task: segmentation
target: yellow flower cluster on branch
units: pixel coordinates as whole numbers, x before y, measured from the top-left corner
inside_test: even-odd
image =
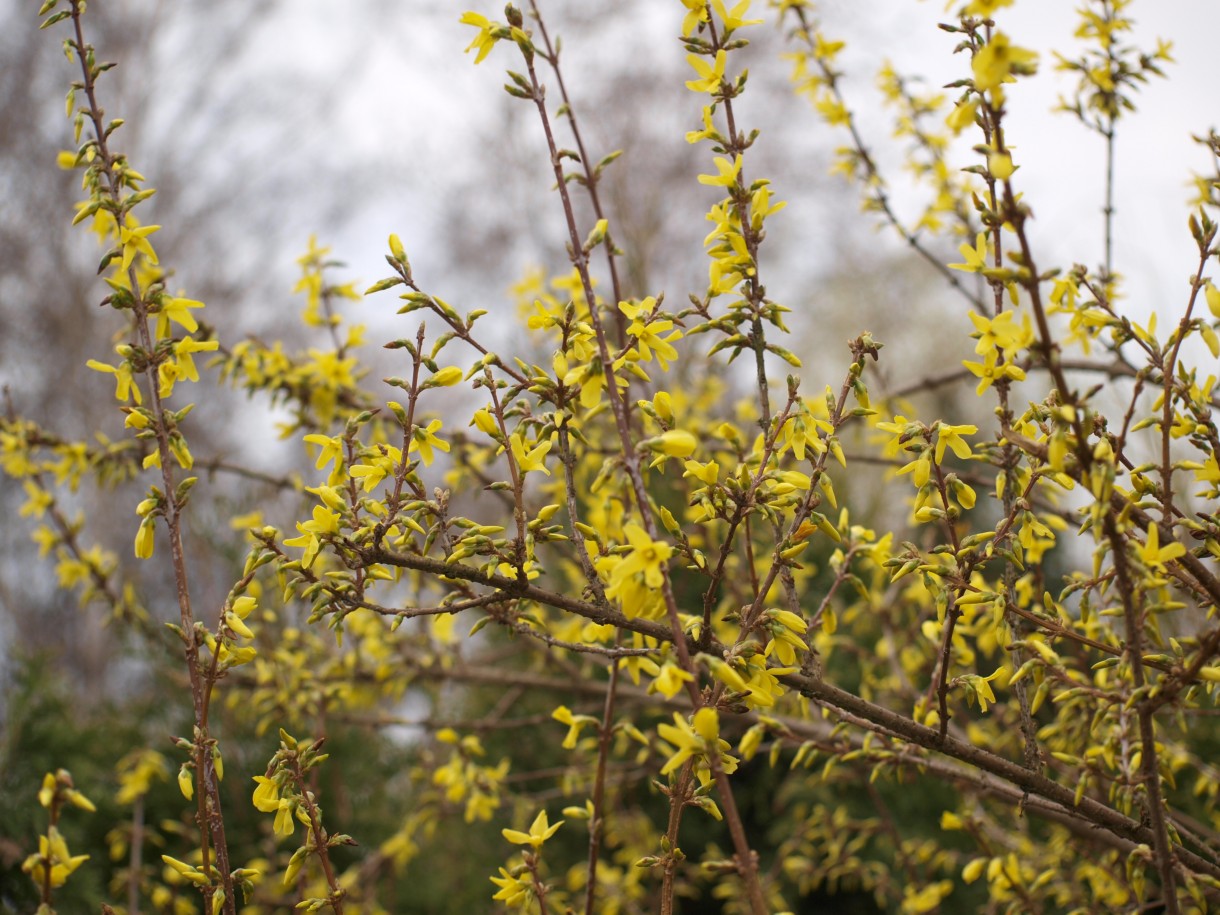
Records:
[[[158,646],[165,631],[134,595],[167,595],[182,729],[171,758],[151,749],[122,756],[117,799],[131,817],[106,840],[131,869],[122,887],[157,910],[385,912],[396,887],[433,886],[439,860],[482,901],[525,911],[673,912],[683,894],[713,898],[731,912],[795,911],[814,893],[857,887],[889,911],[1208,910],[1220,884],[1213,843],[1220,772],[1207,760],[1209,708],[1220,691],[1217,380],[1206,359],[1220,352],[1220,295],[1211,278],[1219,232],[1210,195],[1185,226],[1197,255],[1176,312],[1142,313],[1125,295],[1108,198],[1100,266],[1054,265],[1030,229],[1037,196],[1015,151],[1032,144],[1008,110],[1039,58],[1003,20],[1012,0],[961,0],[943,26],[960,53],[952,89],[931,89],[885,62],[875,84],[919,200],[909,208],[859,111],[854,60],[803,0],[682,0],[671,5],[689,106],[681,136],[704,158],[684,179],[704,200],[706,282],[668,297],[637,279],[633,222],[618,211],[612,167],[634,188],[645,176],[634,149],[593,157],[562,74],[561,49],[536,4],[461,15],[475,64],[512,54],[505,91],[534,118],[570,260],[554,273],[532,270],[499,301],[468,310],[422,287],[399,234],[387,237],[389,274],[359,291],[316,236],[298,260],[304,343],[244,338],[231,314],[201,320],[201,303],[170,287],[173,227],[140,221],[152,190],[118,151],[96,95],[103,66],[83,39],[82,0],[46,0],[44,24],[72,26],[65,48],[82,73],[67,102],[77,148],[55,159],[84,182],[75,217],[101,240],[105,300],[118,332],[84,367],[123,419],[123,440],[60,438],[9,410],[0,419],[0,462],[57,580]],[[759,171],[770,136],[750,129],[744,51],[766,15],[789,29],[793,87],[840,140],[833,168],[856,181],[865,209],[897,232],[943,289],[934,319],[896,309],[888,349],[858,328],[841,376],[827,384],[786,322],[823,333],[824,311],[782,304],[781,190]],[[1128,0],[1089,0],[1078,14],[1085,53],[1058,63],[1080,81],[1063,107],[1114,145],[1137,88],[1169,60],[1169,47],[1128,48]],[[301,471],[236,468],[180,395],[222,381],[272,410]],[[52,820],[23,860],[44,906],[99,856],[73,855],[56,819],[63,805],[92,808],[63,772],[49,775],[38,795]],[[141,477],[123,559],[85,538],[83,482],[119,487]],[[371,383],[363,327],[346,321],[353,302],[390,309],[387,378]],[[241,771],[262,824],[251,831],[220,787],[227,766]],[[504,839],[510,846],[470,882],[463,856]],[[264,769],[250,770],[249,742],[278,730],[279,746]],[[927,365],[914,364],[916,323],[939,333]],[[350,816],[377,841],[366,850],[331,825]],[[254,496],[216,480],[224,473],[261,487]],[[841,305],[832,287],[815,290],[819,310]],[[741,802],[769,804],[767,829]]]

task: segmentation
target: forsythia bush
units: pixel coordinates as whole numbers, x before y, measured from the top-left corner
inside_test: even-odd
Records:
[[[18,835],[33,895],[39,913],[53,912],[83,870],[105,870],[107,912],[501,911],[616,913],[829,911],[865,896],[888,912],[1206,911],[1220,906],[1220,772],[1212,762],[1220,665],[1220,435],[1214,418],[1220,291],[1210,282],[1220,184],[1206,179],[1181,235],[1199,263],[1172,314],[1144,315],[1121,308],[1107,197],[1106,262],[1094,268],[1049,263],[1027,234],[1035,201],[1025,200],[1005,102],[1042,63],[1003,29],[1004,0],[951,3],[961,77],[946,93],[923,95],[887,66],[880,83],[931,203],[916,224],[903,222],[840,90],[840,42],[820,31],[809,0],[682,0],[681,38],[689,64],[690,142],[706,152],[708,284],[685,298],[622,292],[614,214],[603,207],[598,182],[617,156],[591,157],[560,79],[560,53],[535,4],[465,15],[474,62],[508,61],[507,92],[534,110],[568,233],[569,270],[512,286],[529,346],[507,352],[506,314],[458,308],[419,284],[400,237],[388,238],[388,275],[364,291],[337,279],[326,248],[310,243],[298,287],[316,343],[302,352],[241,335],[240,322],[176,291],[141,209],[155,191],[120,151],[121,121],[103,117],[106,69],[87,39],[86,0],[45,0],[40,13],[79,72],[66,101],[75,148],[58,155],[84,186],[73,222],[96,234],[117,343],[87,363],[113,389],[128,435],[119,441],[14,413],[0,421],[0,463],[25,492],[34,537],[62,586],[130,631],[137,653],[180,660],[165,680],[183,726],[117,749],[113,781],[79,785],[61,768],[29,793],[46,810],[44,835]],[[764,18],[787,29],[793,86],[844,139],[836,167],[945,280],[946,332],[974,339],[975,358],[928,384],[970,388],[984,408],[947,416],[885,393],[874,365],[904,356],[860,327],[844,378],[797,376],[782,304],[767,297],[767,238],[783,192],[756,172],[739,52]],[[201,605],[190,519],[205,499],[233,515],[219,462],[199,481],[210,438],[191,410],[208,384],[230,385],[291,418],[279,430],[309,457],[314,476],[262,480],[298,500],[292,521],[254,503],[238,507],[231,537],[243,550],[222,603]],[[1128,46],[1128,0],[1087,0],[1079,13],[1086,52],[1058,64],[1080,78],[1066,109],[1112,144],[1135,91],[1170,55]],[[82,486],[139,487],[125,547],[142,560],[134,577],[67,507],[64,495]],[[364,297],[405,317],[394,349],[401,373],[377,385],[361,365],[363,328],[347,323],[341,306]],[[110,848],[70,848],[63,832],[106,794]],[[898,524],[869,515],[867,494],[882,485],[906,503]],[[178,600],[169,635],[141,595],[161,582]],[[416,728],[395,744],[382,731],[405,721]],[[954,134],[976,144],[958,162]],[[960,264],[936,253],[960,245]]]

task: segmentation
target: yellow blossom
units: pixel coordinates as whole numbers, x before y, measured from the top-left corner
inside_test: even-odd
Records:
[[[494,900],[501,901],[509,908],[516,908],[524,905],[533,893],[533,886],[532,879],[528,872],[514,876],[503,867],[499,867],[499,872],[501,876],[488,878],[500,888],[493,896]]]
[[[465,50],[467,54],[472,50],[477,49],[475,64],[481,63],[488,55],[498,39],[498,32],[502,27],[481,14],[467,11],[460,18],[460,23],[473,26],[479,29],[479,33]]]
[[[463,371],[460,367],[454,366],[448,366],[435,373],[428,381],[429,385],[441,387],[451,386],[461,381],[464,375]]]
[[[450,444],[434,435],[443,425],[441,419],[435,419],[430,421],[426,427],[415,426],[408,451],[418,450],[425,465],[430,466],[434,459],[434,448],[446,452],[450,452]]]
[[[134,545],[134,551],[137,558],[142,559],[147,559],[152,557],[154,551],[155,537],[155,522],[153,518],[147,516],[141,523],[138,529]]]
[[[719,90],[724,74],[727,54],[722,48],[715,55],[714,63],[709,64],[702,56],[694,54],[687,54],[687,60],[691,67],[699,74],[699,78],[686,82],[686,87],[694,92],[714,93]]]
[[[974,124],[978,104],[976,99],[968,99],[958,104],[946,119],[945,123],[956,135]]]
[[[684,17],[681,29],[683,37],[689,37],[698,25],[707,21],[708,13],[706,0],[681,0],[687,11]]]
[[[717,169],[718,174],[714,176],[708,175],[699,175],[698,180],[702,185],[730,187],[736,183],[742,164],[742,154],[738,154],[732,162],[721,156],[714,157],[713,162]]]
[[[1165,562],[1169,561],[1185,554],[1186,550],[1184,545],[1175,541],[1168,544],[1164,547],[1159,546],[1159,528],[1154,524],[1150,524],[1147,531],[1145,545],[1139,549],[1139,555],[1145,564],[1154,569],[1162,569]]]
[[[997,31],[989,42],[973,57],[972,66],[975,87],[981,91],[995,90],[1014,74],[1029,75],[1035,71],[1037,56],[1035,52],[1011,44],[1007,34]]]
[[[988,156],[988,170],[995,179],[1003,181],[1011,177],[1015,169],[1011,156],[1008,152],[992,151]]]
[[[533,471],[540,471],[549,476],[551,472],[545,467],[544,458],[552,446],[552,442],[548,439],[537,444],[532,449],[528,449],[520,432],[510,435],[510,447],[519,469],[523,474]]]
[[[986,233],[978,232],[976,239],[976,243],[973,247],[964,243],[958,248],[965,259],[965,263],[948,265],[949,268],[969,272],[980,272],[987,267],[987,261],[988,245]]]
[[[286,546],[305,546],[305,553],[302,559],[302,565],[306,568],[311,567],[320,549],[321,537],[338,533],[340,516],[322,506],[314,506],[311,521],[295,524],[300,533],[298,537],[283,540]]]
[[[273,828],[276,835],[285,837],[293,835],[295,827],[293,820],[293,815],[296,809],[296,803],[290,799],[282,798],[278,802]]]
[[[670,430],[659,436],[656,441],[655,449],[669,456],[683,458],[687,457],[695,451],[698,441],[693,434],[684,430]]]
[[[1015,0],[971,0],[964,11],[966,15],[988,18],[994,15],[995,11],[1000,8],[1012,5]]]
[[[47,835],[39,836],[39,852],[28,856],[22,864],[22,868],[40,888],[48,884],[53,888],[61,887],[73,872],[89,859],[88,855],[72,856],[62,835],[55,826],[50,826]]]
[[[502,833],[505,839],[514,844],[527,844],[537,849],[555,833],[565,821],[561,820],[552,825],[548,824],[548,819],[545,809],[536,816],[527,833],[511,829],[503,829]]]
[[[684,463],[685,471],[683,477],[691,477],[708,486],[713,485],[717,482],[719,473],[719,464],[715,461],[710,461],[706,463],[701,463],[693,460],[689,460]]]
[[[597,719],[587,715],[574,715],[568,707],[561,705],[554,710],[552,714],[553,719],[567,725],[569,729],[562,744],[564,749],[572,749],[576,747],[580,732],[585,726],[598,724]]]
[[[127,272],[137,254],[142,254],[151,265],[158,265],[158,259],[155,251],[149,242],[147,237],[161,229],[159,225],[140,226],[133,216],[128,215],[124,226],[119,229],[119,243],[122,249],[121,272]]]
[[[616,568],[612,580],[612,587],[629,577],[641,573],[648,588],[660,588],[664,579],[664,565],[672,554],[672,546],[662,541],[655,541],[636,523],[627,523],[623,529],[632,549]]]
[[[252,797],[253,805],[259,810],[266,813],[277,811],[279,807],[279,785],[273,780],[265,776],[253,776],[257,784]]]
[[[659,692],[667,699],[671,699],[684,688],[684,683],[693,681],[694,676],[669,660],[668,662],[660,666],[659,671],[648,688],[648,693]]]
[[[199,375],[192,357],[194,353],[216,351],[219,346],[219,340],[197,341],[188,335],[173,346],[177,364],[177,377],[194,383],[199,381]]]
[[[717,15],[723,23],[726,34],[742,27],[760,23],[764,20],[758,19],[748,20],[744,18],[750,7],[752,0],[740,0],[731,9],[727,11],[724,0],[712,0],[712,5]]]
[[[116,378],[116,389],[115,398],[124,404],[130,399],[137,405],[143,401],[139,388],[135,383],[130,364],[124,360],[117,368],[95,360],[88,360],[86,366],[94,370],[114,374]]]
[[[161,307],[157,314],[157,339],[164,339],[169,336],[169,322],[171,321],[179,325],[190,334],[198,330],[198,323],[191,313],[191,310],[206,307],[200,301],[177,297],[164,297],[161,303]]]
[[[950,425],[943,423],[937,423],[937,440],[935,450],[935,460],[938,464],[942,462],[945,450],[949,448],[962,460],[973,457],[969,444],[963,440],[962,435],[972,435],[978,432],[976,425]]]

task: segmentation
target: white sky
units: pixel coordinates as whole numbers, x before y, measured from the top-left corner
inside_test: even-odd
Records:
[[[478,68],[464,51],[474,32],[456,20],[469,7],[502,19],[501,4],[473,0],[414,8],[380,0],[350,4],[305,0],[281,14],[289,22],[267,22],[267,33],[296,47],[319,70],[349,66],[349,40],[365,41],[358,74],[336,72],[335,78],[355,80],[336,110],[317,113],[335,137],[335,152],[385,167],[387,192],[352,204],[358,209],[343,236],[327,238],[362,283],[383,276],[385,239],[391,230],[401,234],[419,274],[439,253],[437,224],[459,169],[474,169],[496,150],[470,147],[502,106],[522,104],[501,91],[505,67],[521,69],[515,50],[499,48]],[[1159,36],[1172,40],[1176,63],[1167,67],[1168,79],[1147,83],[1136,100],[1138,111],[1119,123],[1115,268],[1126,278],[1127,307],[1137,316],[1156,308],[1164,321],[1180,313],[1195,256],[1187,228],[1190,171],[1208,170],[1208,155],[1189,138],[1220,122],[1214,94],[1219,73],[1213,38],[1220,33],[1220,4],[1211,0],[1142,0],[1129,9],[1137,24],[1129,43],[1152,51]],[[1060,95],[1072,92],[1074,75],[1055,71],[1052,49],[1073,57],[1081,46],[1072,36],[1079,4],[1057,0],[1019,0],[996,17],[1015,43],[1040,52],[1039,74],[1011,88],[1008,133],[1020,170],[1016,180],[1036,213],[1031,233],[1041,266],[1098,265],[1102,257],[1103,141],[1067,115],[1050,113]],[[889,145],[889,114],[882,111],[873,79],[882,60],[891,59],[903,75],[923,74],[934,87],[968,74],[967,61],[950,53],[956,39],[935,27],[949,17],[941,0],[825,0],[819,7],[827,35],[846,40],[844,90],[876,152]],[[565,69],[570,83],[612,77],[616,67],[672,69],[686,55],[675,38],[682,9],[677,0],[645,0],[638,22],[612,15],[591,36],[564,23],[593,16],[589,0],[545,0],[540,4],[553,34],[565,35]],[[819,149],[824,161],[845,139],[809,110],[805,121],[765,132],[760,143],[781,155],[795,136],[801,150]],[[784,82],[789,64],[773,58],[759,62],[744,102],[766,105],[757,93]],[[899,157],[883,154],[893,198],[913,214],[919,201],[904,189]],[[781,50],[771,11],[755,0],[754,11],[769,21],[746,32],[757,43]],[[867,227],[870,215],[813,213],[809,218],[823,222],[849,218]],[[693,100],[689,121],[673,125],[677,138],[697,121],[698,101]],[[502,290],[517,277],[487,278],[486,292]],[[586,131],[596,134],[597,111],[582,111]],[[971,139],[958,150],[961,165],[977,162],[968,149]],[[781,198],[797,198],[797,189],[776,185]],[[668,290],[681,302],[688,290]]]

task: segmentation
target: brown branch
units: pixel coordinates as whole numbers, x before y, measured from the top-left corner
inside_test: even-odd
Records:
[[[201,675],[194,615],[192,611],[181,525],[182,504],[176,491],[173,458],[169,445],[169,420],[161,398],[156,366],[151,358],[155,349],[148,323],[150,308],[133,262],[126,271],[132,298],[133,321],[140,345],[150,359],[143,372],[147,384],[166,503],[165,519],[170,539],[171,554],[186,661],[190,678],[196,730],[194,748],[199,802],[198,817],[201,836],[202,872],[210,877],[209,832],[213,842],[219,879],[224,896],[223,909],[226,915],[237,915],[217,776],[214,769],[205,711],[205,687]],[[107,185],[103,193],[117,209],[116,222],[120,224],[131,206],[122,197],[116,157],[109,150],[102,110],[97,101],[92,49],[85,43],[82,24],[83,0],[71,0],[71,15],[75,36],[75,48],[83,76],[82,85],[88,100],[87,114],[93,129],[95,147]],[[203,889],[204,909],[210,909],[216,886],[210,882]]]
[[[1091,798],[1083,797],[1077,805],[1074,791],[1037,772],[948,733],[942,740],[938,730],[921,725],[909,718],[817,678],[792,673],[781,680],[801,694],[881,728],[899,739],[937,752],[1006,781],[1025,792],[1076,811],[1089,822],[1127,840],[1152,845],[1152,829]],[[648,620],[629,618],[578,599],[530,585],[523,586],[502,576],[490,575],[466,566],[382,550],[369,552],[369,560],[500,587],[520,587],[519,596],[577,614],[596,623],[613,625],[669,642],[668,627]],[[1184,866],[1220,879],[1220,864],[1175,845],[1175,852]],[[490,682],[503,682],[496,672],[465,671],[462,678]],[[726,646],[713,639],[708,652],[718,655],[727,650]],[[556,688],[553,680],[539,677],[537,684],[541,689]],[[601,695],[601,687],[590,683],[590,694]]]

